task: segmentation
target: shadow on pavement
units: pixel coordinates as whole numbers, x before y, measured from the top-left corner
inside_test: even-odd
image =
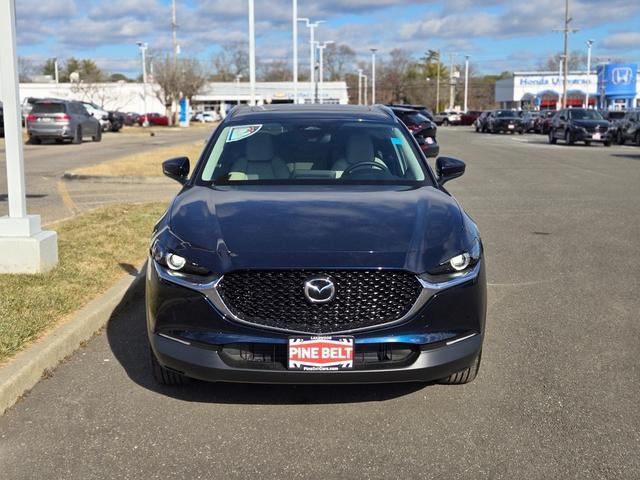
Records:
[[[612,154],[613,157],[624,158],[626,158],[634,160],[640,160],[640,153],[629,153],[619,154],[615,153],[617,154]]]
[[[194,380],[181,387],[170,387],[159,385],[153,380],[149,367],[144,298],[144,275],[134,282],[112,314],[106,328],[107,338],[112,352],[131,380],[145,388],[180,400],[203,403],[284,405],[291,404],[332,404],[383,401],[406,395],[425,388],[425,383],[409,383],[366,385],[275,385],[216,383],[203,382]]]

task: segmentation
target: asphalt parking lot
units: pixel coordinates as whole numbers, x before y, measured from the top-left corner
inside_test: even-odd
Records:
[[[640,478],[640,391],[639,254],[640,224],[640,147],[547,145],[545,136],[481,135],[463,127],[439,129],[440,153],[465,159],[468,173],[447,185],[479,224],[485,242],[489,288],[488,326],[479,378],[469,385],[273,386],[193,383],[180,389],[155,386],[148,371],[142,293],[139,287],[114,314],[104,332],[69,359],[0,419],[0,462],[3,479],[176,478],[344,478],[533,479]]]
[[[65,218],[77,213],[108,203],[121,202],[161,201],[170,199],[177,191],[177,185],[140,184],[134,185],[130,184],[82,182],[61,180],[62,174],[71,169],[93,165],[123,156],[148,151],[177,143],[188,143],[205,139],[212,129],[201,127],[196,127],[188,130],[174,129],[156,129],[156,135],[151,136],[140,131],[129,133],[105,133],[101,143],[86,141],[81,145],[51,143],[44,145],[25,145],[24,150],[28,213],[36,213],[40,215],[44,224]],[[0,217],[8,213],[6,182],[6,171],[4,143],[0,149]]]

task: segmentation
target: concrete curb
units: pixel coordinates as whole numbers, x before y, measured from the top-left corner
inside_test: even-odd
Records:
[[[90,175],[76,174],[72,172],[66,172],[60,177],[64,180],[75,181],[84,181],[96,183],[108,183],[131,184],[173,184],[176,182],[164,177],[154,177],[132,176],[106,176]]]
[[[15,356],[6,366],[0,367],[0,416],[23,395],[34,386],[63,360],[77,350],[83,342],[92,338],[94,334],[106,324],[116,307],[131,300],[126,294],[144,280],[145,274],[144,266],[134,278],[128,277],[119,281],[105,293],[92,301],[77,312],[71,320],[58,327],[26,349]]]

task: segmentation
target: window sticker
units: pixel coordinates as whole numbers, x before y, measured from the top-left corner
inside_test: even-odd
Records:
[[[227,137],[226,142],[227,143],[238,141],[249,137],[255,134],[261,129],[263,125],[248,125],[246,126],[240,126],[231,128]]]
[[[403,143],[402,139],[400,138],[395,137],[391,137],[391,141],[393,145],[402,145]]]

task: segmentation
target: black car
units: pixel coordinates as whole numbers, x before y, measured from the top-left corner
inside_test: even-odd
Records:
[[[488,115],[485,129],[493,134],[506,132],[509,133],[515,133],[524,134],[524,125],[523,127],[521,112],[509,110],[495,110]]]
[[[115,111],[108,111],[109,128],[111,132],[118,132],[124,127],[126,115],[123,113]]]
[[[403,122],[412,133],[418,142],[421,148],[427,157],[432,158],[439,156],[439,146],[436,139],[437,129],[436,124],[414,109],[402,107],[390,107],[392,112]]]
[[[626,114],[626,110],[600,110],[599,112],[605,120],[609,121],[612,127],[616,128],[620,122],[624,120]]]
[[[615,130],[615,138],[617,143],[621,145],[627,142],[635,143],[636,145],[640,146],[640,110],[633,110],[631,111],[627,111],[622,119],[613,127]]]
[[[410,104],[387,104],[388,107],[395,108],[407,108],[415,111],[426,117],[431,121],[435,123],[434,116],[431,110],[429,110],[426,106],[422,105]]]
[[[604,119],[598,111],[589,109],[579,108],[568,108],[559,110],[554,116],[548,134],[548,139],[550,144],[555,144],[558,139],[563,139],[565,143],[571,145],[578,141],[583,141],[587,146],[594,142],[600,142],[607,146],[611,146],[611,139],[610,122]]]
[[[163,172],[183,186],[153,230],[146,280],[146,309],[152,371],[157,382],[178,385],[190,376],[201,380],[268,383],[379,383],[438,380],[452,385],[473,381],[479,369],[485,329],[486,299],[485,261],[478,227],[443,185],[464,173],[464,162],[440,156],[434,174],[410,131],[388,108],[339,105],[271,105],[235,108],[216,129],[192,172],[188,158],[176,158],[163,163]]]

